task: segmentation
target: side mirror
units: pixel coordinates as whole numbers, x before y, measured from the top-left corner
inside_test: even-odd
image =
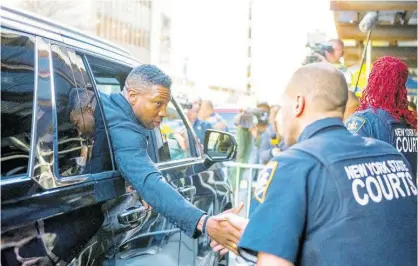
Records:
[[[207,156],[210,162],[212,163],[226,161],[230,161],[235,159],[237,152],[237,143],[234,136],[228,133],[216,130],[208,129],[205,133],[204,148],[204,152]]]

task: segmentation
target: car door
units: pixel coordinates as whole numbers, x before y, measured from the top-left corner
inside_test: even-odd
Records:
[[[158,166],[167,181],[171,184],[188,200],[197,207],[203,210],[209,214],[215,214],[230,206],[229,192],[223,175],[221,169],[213,171],[208,171],[204,165],[204,161],[202,151],[202,146],[199,142],[184,114],[179,105],[177,105],[174,98],[167,107],[167,116],[162,123],[159,128],[154,130],[155,140],[158,157]],[[217,265],[219,259],[211,251],[209,245],[209,239],[203,236],[197,239],[192,239],[181,232],[179,232],[172,237],[179,239],[180,244],[179,257],[179,265]]]
[[[68,263],[79,253],[101,226],[104,218],[101,208],[102,203],[117,193],[118,183],[113,181],[102,184],[99,190],[97,180],[114,176],[113,168],[106,134],[102,136],[103,144],[96,143],[96,132],[82,133],[81,129],[91,128],[91,123],[100,124],[101,115],[88,117],[84,116],[75,125],[70,118],[72,107],[82,106],[80,94],[91,95],[87,104],[91,105],[97,100],[81,69],[77,69],[76,58],[70,58],[69,51],[44,39],[10,29],[1,29],[2,44],[2,106],[2,158],[1,162],[2,174],[1,180],[2,202],[2,244],[2,265],[8,265],[33,259]],[[102,162],[97,169],[93,167],[94,157],[91,153],[100,146]],[[104,190],[113,193],[99,193]]]
[[[151,209],[144,210],[139,195],[132,188],[129,184],[126,184],[126,194],[116,199],[105,204],[107,216],[104,227],[110,229],[113,233],[114,241],[113,256],[115,265],[178,265],[178,256],[179,242],[172,240],[172,235],[179,231],[161,215]],[[131,70],[131,66],[126,65],[92,55],[85,55],[94,80],[94,85],[100,93],[108,94],[114,92],[121,92],[125,83],[125,80]],[[123,214],[129,215],[129,213],[138,209],[141,210],[140,216],[141,221],[128,224],[120,224],[119,217]],[[156,163],[156,155],[150,140],[148,153],[151,159]]]

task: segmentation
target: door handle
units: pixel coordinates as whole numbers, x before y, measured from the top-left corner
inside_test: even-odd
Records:
[[[187,187],[183,187],[179,189],[180,194],[182,194],[185,198],[190,199],[194,196],[196,195],[196,187],[194,186],[185,186]]]
[[[131,207],[122,212],[123,213],[118,214],[118,222],[123,225],[129,225],[133,226],[134,225],[138,225],[143,222],[145,218],[147,213],[147,209],[146,208],[142,206],[141,207],[135,206],[137,207]]]

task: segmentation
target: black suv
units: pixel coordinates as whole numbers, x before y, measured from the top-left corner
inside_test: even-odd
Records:
[[[65,265],[69,263],[75,265],[217,265],[220,261],[210,250],[208,238],[191,239],[163,217],[149,208],[124,180],[116,169],[99,95],[121,90],[131,69],[140,63],[124,50],[110,43],[67,28],[45,19],[3,6],[1,10],[1,216],[2,251],[1,265]],[[231,194],[221,162],[234,159],[237,147],[234,137],[226,133],[215,131],[207,131],[204,145],[200,144],[179,105],[174,98],[168,106],[167,117],[160,127],[149,133],[148,154],[163,174],[164,179],[196,206],[210,214],[216,214],[232,207]],[[103,125],[100,147],[94,147],[99,143],[84,137],[69,117],[68,107],[70,93],[76,89],[83,89],[89,92],[100,111],[98,116],[84,117],[83,124]],[[47,257],[27,255],[28,245],[31,252],[40,240]],[[106,164],[93,163],[91,153],[95,148],[108,159]],[[186,147],[179,144],[175,137],[175,132],[181,132],[187,141]],[[55,237],[66,237],[65,245],[58,246]]]

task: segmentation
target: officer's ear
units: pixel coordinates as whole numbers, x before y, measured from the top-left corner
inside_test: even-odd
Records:
[[[298,117],[302,115],[304,111],[305,105],[305,97],[300,95],[299,94],[296,98],[295,109],[295,113],[296,117]]]

